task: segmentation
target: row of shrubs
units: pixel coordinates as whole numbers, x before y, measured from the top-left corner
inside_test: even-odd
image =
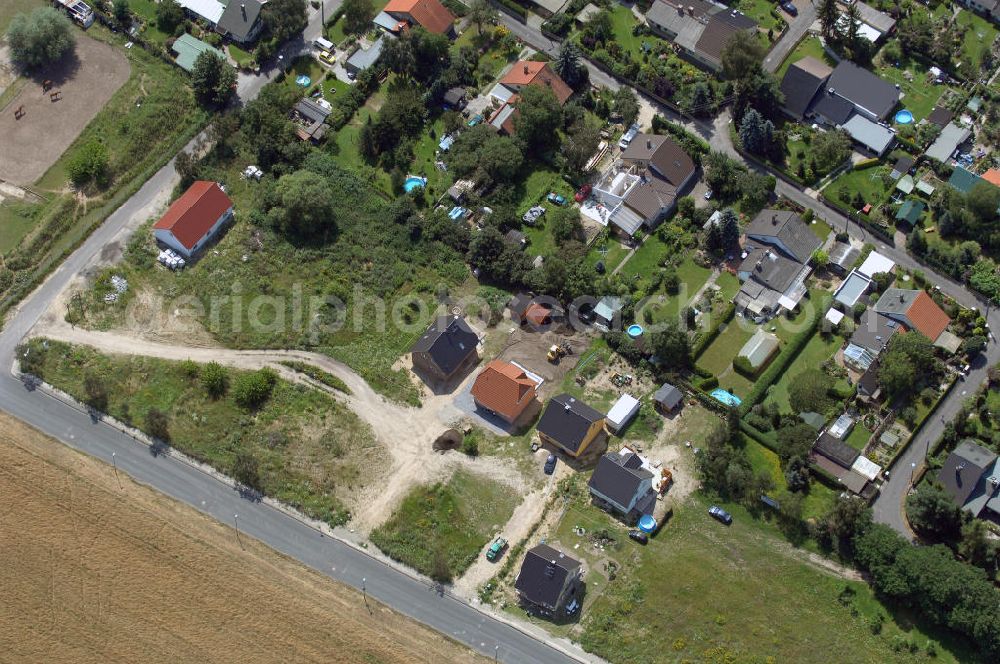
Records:
[[[713,321],[712,326],[698,337],[691,346],[691,354],[693,359],[697,360],[700,356],[715,339],[721,331],[721,328],[732,320],[735,314],[735,304],[732,302],[727,302],[724,308],[718,317]]]
[[[527,22],[528,10],[513,0],[491,0],[501,9],[517,18],[523,22]]]

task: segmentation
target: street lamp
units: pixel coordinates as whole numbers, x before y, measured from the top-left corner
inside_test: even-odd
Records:
[[[913,485],[915,480],[915,473],[917,466],[916,462],[911,462],[911,485]]]
[[[116,479],[119,485],[120,490],[123,490],[122,484],[120,478],[118,474],[116,460],[116,452],[112,452],[112,459],[114,472]]]
[[[234,520],[237,539],[241,547],[241,549],[244,548],[240,535],[239,527],[238,522],[238,514],[234,514]]]

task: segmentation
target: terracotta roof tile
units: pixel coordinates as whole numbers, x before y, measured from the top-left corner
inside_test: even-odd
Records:
[[[992,168],[983,173],[982,177],[985,181],[989,182],[994,185],[1000,187],[1000,169]]]
[[[933,300],[925,291],[920,291],[915,298],[907,313],[907,317],[916,329],[934,342],[948,326],[950,322],[950,318]]]
[[[441,34],[447,33],[451,28],[455,18],[438,0],[390,0],[384,8],[384,12],[408,14],[422,27],[430,32]]]
[[[193,249],[218,220],[234,204],[215,181],[196,181],[186,192],[173,203],[167,211],[152,228],[159,230],[169,230],[185,248]]]
[[[531,61],[518,61],[500,81],[502,85],[519,87],[529,85],[537,87],[548,88],[552,90],[560,104],[565,104],[574,91],[549,67],[548,63]]]
[[[517,419],[535,398],[536,383],[520,368],[510,363],[499,360],[493,360],[487,364],[477,377],[471,391],[476,403],[511,422]]]

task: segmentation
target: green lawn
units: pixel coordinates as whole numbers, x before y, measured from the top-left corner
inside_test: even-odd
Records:
[[[970,11],[962,9],[956,19],[957,23],[968,28],[963,38],[962,45],[962,60],[977,65],[983,55],[989,53],[991,47],[1000,31],[992,23]]]
[[[442,171],[435,167],[435,155],[439,148],[439,144],[444,135],[444,122],[438,117],[431,126],[426,128],[414,148],[414,160],[410,167],[409,173],[418,174],[428,179],[426,189],[428,196],[433,200],[446,192],[453,182],[451,171]]]
[[[145,21],[145,29],[142,34],[145,39],[154,43],[164,45],[167,39],[171,36],[159,29],[156,23],[156,12],[157,4],[152,0],[129,0],[128,5],[131,12]]]
[[[10,22],[17,13],[30,11],[37,7],[48,5],[44,0],[4,0],[0,5],[0,34],[6,33],[7,28]]]
[[[240,48],[234,44],[229,44],[227,48],[230,56],[234,59],[240,68],[250,68],[253,61],[252,54]]]
[[[643,54],[642,47],[643,42],[651,43],[659,39],[652,35],[637,36],[632,33],[633,28],[638,25],[638,21],[629,7],[615,3],[611,9],[612,24],[615,40],[624,50],[631,52],[636,59],[641,60]]]
[[[858,450],[862,450],[871,438],[872,432],[865,427],[861,421],[857,421],[849,436],[845,440],[846,443]]]
[[[931,81],[927,79],[927,66],[913,61],[901,63],[904,67],[898,68],[889,64],[878,67],[875,71],[883,80],[899,86],[903,94],[900,104],[913,113],[914,121],[918,122],[930,114],[947,87],[943,85],[936,85]]]
[[[782,412],[791,412],[788,389],[792,380],[804,370],[817,368],[824,362],[833,356],[843,341],[840,337],[832,336],[827,341],[817,332],[806,344],[792,363],[772,387],[766,400],[777,404]]]
[[[379,93],[375,93],[358,111],[346,125],[336,132],[334,140],[337,146],[335,157],[338,163],[346,169],[360,173],[368,178],[369,182],[380,191],[387,194],[391,193],[391,178],[384,170],[368,165],[361,156],[358,147],[360,131],[370,117],[376,114],[375,105],[379,103],[377,98]]]
[[[345,40],[347,36],[344,30],[344,22],[341,16],[333,25],[328,27],[326,30],[327,39],[336,45],[340,45]]]
[[[41,209],[41,205],[23,203],[16,201],[3,200],[0,204],[0,255],[12,251],[31,230],[37,222]]]
[[[595,265],[599,262],[603,262],[607,273],[610,273],[619,265],[629,252],[629,248],[624,245],[615,237],[611,237],[603,235],[598,237],[591,246],[586,258],[591,265]]]
[[[492,536],[506,524],[522,497],[507,486],[487,477],[458,469],[447,483],[420,487],[408,494],[394,514],[371,533],[370,540],[390,557],[438,580],[447,581],[457,577],[469,567]]]
[[[780,501],[789,494],[778,455],[751,438],[744,435],[745,448],[754,472],[766,472],[771,478],[775,487],[767,494]],[[803,517],[807,519],[812,518],[819,518],[826,514],[836,501],[838,493],[817,481],[812,481],[803,504]]]
[[[107,392],[108,403],[102,410],[141,429],[148,429],[147,414],[155,408],[167,415],[170,445],[190,456],[229,474],[239,452],[248,452],[257,458],[263,491],[335,526],[345,523],[349,515],[342,501],[361,489],[371,467],[383,453],[369,428],[343,404],[320,392],[278,380],[266,402],[255,411],[238,406],[229,392],[216,400],[208,396],[198,377],[199,366],[135,356],[107,356],[87,348],[49,341],[47,350],[39,339],[30,343],[43,379],[79,399],[87,400],[87,379],[97,381]],[[226,369],[230,388],[246,372]]]
[[[870,203],[875,207],[886,203],[894,188],[895,184],[888,176],[890,169],[888,165],[879,165],[874,167],[858,170],[848,170],[838,176],[824,189],[824,193],[851,209],[855,207],[853,200],[855,192],[860,192],[865,203]],[[842,189],[849,193],[850,200],[845,201],[839,196]]]
[[[730,3],[743,13],[755,21],[766,32],[773,29],[776,35],[782,22],[771,13],[777,5],[769,0],[739,0],[739,3]]]
[[[645,548],[626,539],[624,528],[593,507],[574,502],[551,537],[557,546],[587,561],[586,596],[581,620],[583,632],[579,639],[584,648],[616,664],[640,662],[794,662],[798,663],[928,661],[922,653],[914,656],[892,650],[896,637],[914,641],[922,650],[928,638],[905,620],[897,624],[889,613],[880,635],[873,634],[868,623],[875,614],[888,614],[865,583],[845,580],[808,563],[804,552],[792,550],[771,525],[753,519],[741,508],[728,506],[736,519],[730,528],[713,521],[707,513],[708,500],[697,495],[675,509],[674,517]],[[611,545],[598,550],[590,542],[591,533],[606,531],[615,539]],[[938,661],[954,661],[954,657],[939,645]],[[610,557],[618,566],[612,581],[606,563]],[[568,633],[570,626],[552,628],[558,633]],[[575,525],[585,528],[583,537],[574,532]]]
[[[811,56],[832,66],[836,64],[826,53],[819,38],[814,36],[807,36],[794,48],[776,72],[776,77],[780,81],[791,64],[808,56]]]
[[[752,336],[757,327],[736,316],[707,348],[698,360],[698,365],[704,369],[709,371],[719,378],[719,386],[741,397],[746,397],[753,386],[751,381],[735,371],[732,366],[732,361],[741,349]]]

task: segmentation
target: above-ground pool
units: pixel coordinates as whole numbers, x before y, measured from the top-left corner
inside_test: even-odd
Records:
[[[728,406],[736,407],[740,406],[742,402],[740,398],[733,394],[721,388],[716,388],[710,393],[713,398]]]
[[[403,186],[404,190],[408,193],[414,189],[420,187],[424,187],[426,183],[426,178],[415,176],[409,176],[404,182]]]
[[[895,122],[898,124],[904,125],[912,123],[914,119],[912,113],[908,110],[903,109],[897,112],[895,116]]]
[[[308,87],[311,83],[311,79],[308,75],[302,74],[296,77],[296,84],[302,87]]]
[[[638,525],[641,530],[647,533],[652,533],[656,528],[656,522],[654,518],[650,515],[644,515],[638,520]]]
[[[627,329],[627,334],[633,338],[637,338],[643,334],[643,327],[637,324],[632,324]]]

